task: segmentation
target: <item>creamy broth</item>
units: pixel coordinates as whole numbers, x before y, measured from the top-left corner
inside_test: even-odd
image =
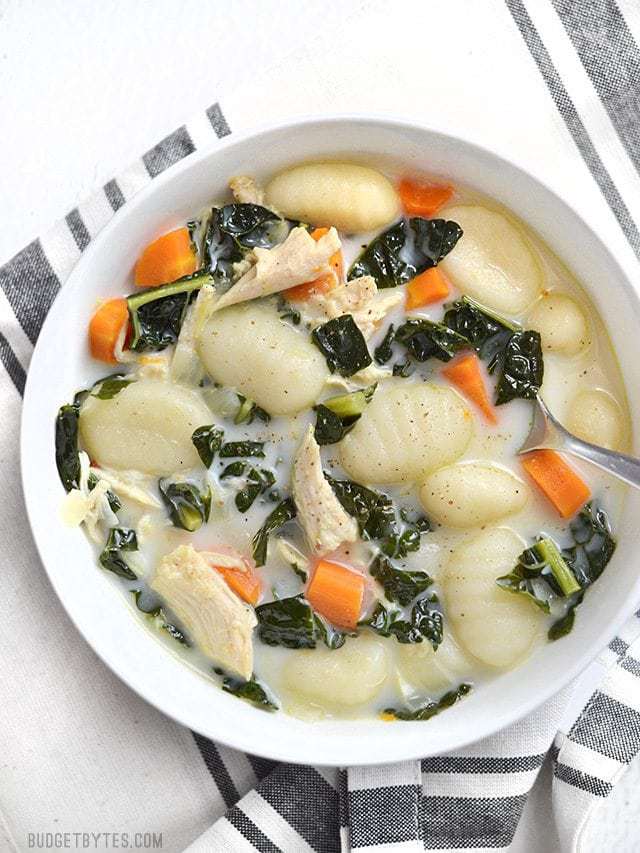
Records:
[[[450,464],[489,463],[514,475],[526,500],[518,512],[463,528],[431,520],[432,530],[420,537],[420,549],[395,562],[400,569],[427,572],[434,581],[428,592],[437,594],[444,616],[444,640],[435,653],[428,639],[409,645],[362,628],[339,649],[329,650],[319,639],[315,650],[266,645],[253,632],[253,675],[283,711],[304,718],[373,716],[390,707],[417,707],[464,683],[476,684],[520,663],[536,646],[546,642],[546,631],[557,616],[547,615],[523,598],[498,590],[505,601],[521,603],[535,639],[509,666],[492,666],[473,644],[463,643],[450,618],[446,575],[459,546],[496,528],[506,528],[521,539],[516,555],[543,533],[562,547],[571,545],[567,519],[561,517],[523,471],[516,453],[528,434],[532,413],[530,400],[517,399],[496,408],[498,425],[489,427],[475,406],[456,391],[473,422],[473,434],[463,453]],[[182,544],[207,552],[232,549],[250,561],[253,537],[280,500],[291,494],[291,462],[316,414],[308,404],[296,415],[272,416],[269,423],[233,424],[239,406],[234,389],[218,388],[205,373],[189,388],[209,413],[205,422],[224,428],[224,442],[264,441],[264,458],[245,458],[249,465],[274,472],[275,482],[257,497],[248,511],[239,513],[233,499],[246,480],[219,476],[236,459],[215,457],[208,472],[200,462],[171,478],[211,486],[212,498],[209,520],[193,533],[173,525],[159,495],[156,475],[143,476],[137,481],[157,505],[143,505],[112,483],[123,507],[117,512],[117,526],[137,531],[138,550],[121,554],[137,579],[116,579],[133,614],[147,624],[169,651],[219,685],[221,678],[213,670],[220,664],[195,646],[186,647],[159,628],[163,617],[145,616],[136,606],[132,592],[152,583],[160,560]],[[588,344],[575,354],[544,351],[544,381],[540,393],[561,423],[571,421],[576,395],[596,389],[606,393],[618,410],[616,449],[628,449],[630,427],[623,382],[608,334],[580,285],[540,239],[497,202],[458,186],[453,197],[434,216],[441,218],[462,205],[478,205],[506,216],[514,223],[541,270],[544,294],[520,313],[500,315],[526,329],[539,301],[548,293],[571,295],[587,319]],[[256,569],[262,585],[260,603],[302,594],[306,586],[292,568],[289,544],[308,559],[310,574],[317,557],[309,546],[298,518],[270,537],[266,564]],[[411,389],[429,383],[445,390],[453,387],[442,373],[443,362],[434,358],[416,364],[409,377],[391,376],[390,365],[407,357],[398,349],[388,365],[369,367],[369,383],[329,374],[314,403],[376,383],[374,398],[393,388]],[[362,616],[369,614],[383,590],[366,571],[379,550],[379,542],[357,539],[322,556],[364,574],[366,580]],[[462,296],[446,260],[441,263],[451,289],[447,299],[406,312],[404,301],[388,312],[366,344],[371,354],[380,345],[391,322],[397,329],[409,316],[441,323],[447,306]],[[571,459],[570,464],[588,486],[595,502],[605,511],[615,532],[626,488],[593,467]],[[164,382],[176,347],[171,345],[158,353],[147,352],[117,366],[119,372],[133,371],[139,381]],[[389,496],[395,505],[423,515],[419,494],[424,475],[419,480],[381,484],[373,478],[358,481]],[[368,233],[340,234],[346,270],[365,246],[397,217]],[[341,464],[343,441],[321,447],[322,469],[333,478],[350,479]],[[299,326],[283,318],[291,334],[308,340],[313,322],[305,322],[305,305],[291,302],[303,315]],[[276,293],[261,300],[275,318],[284,313]],[[86,401],[80,410],[80,449],[86,448],[86,429]],[[181,628],[168,600],[164,602],[165,617]],[[484,374],[491,400],[497,376]],[[102,523],[104,538],[115,522]],[[357,425],[367,420],[369,403]],[[393,204],[385,197],[378,204]],[[111,406],[109,399],[96,405]],[[104,545],[96,543],[97,556]]]

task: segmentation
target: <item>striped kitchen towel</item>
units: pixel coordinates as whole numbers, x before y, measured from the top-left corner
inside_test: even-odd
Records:
[[[7,674],[3,677],[3,725],[0,734],[0,850],[42,849],[62,833],[130,833],[129,847],[136,832],[163,831],[162,849],[198,853],[222,851],[349,851],[488,850],[518,847],[518,827],[528,796],[544,763],[551,809],[527,851],[578,850],[588,819],[640,750],[640,620],[636,614],[580,680],[526,718],[490,738],[453,753],[395,765],[340,769],[289,765],[245,755],[191,733],[149,708],[111,675],[83,645],[59,608],[40,568],[16,491],[19,410],[30,354],[51,303],[90,241],[128,200],[162,172],[198,148],[231,134],[234,111],[215,104],[147,152],[139,161],[0,268],[0,396],[4,418],[0,441],[1,550],[6,587],[0,606],[0,628]],[[640,259],[640,52],[633,34],[640,32],[640,13],[634,0],[489,0],[487,18],[494,43],[511,43],[516,34],[533,88],[545,83],[549,94],[546,132],[567,133],[567,158],[581,158],[634,252]]]

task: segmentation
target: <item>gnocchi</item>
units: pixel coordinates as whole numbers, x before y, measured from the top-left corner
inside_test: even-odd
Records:
[[[399,211],[398,197],[392,183],[381,173],[368,167],[347,163],[316,163],[297,166],[278,174],[266,187],[266,203],[288,217],[319,225],[331,225],[348,233],[373,230],[390,223]]]
[[[525,546],[523,540],[512,531],[505,528],[491,528],[464,542],[454,550],[442,580],[448,614],[457,637],[467,652],[485,664],[497,668],[510,668],[527,655],[541,629],[541,612],[524,599],[497,587],[496,579],[512,570]]]
[[[200,426],[211,423],[211,412],[196,391],[167,382],[148,379],[142,379],[131,383],[111,399],[102,400],[90,395],[82,406],[79,418],[80,436],[92,460],[102,467],[123,470],[131,469],[152,475],[165,475],[192,468],[198,464],[199,458],[192,441],[192,433]]]
[[[584,349],[589,343],[589,333],[586,318],[582,310],[573,299],[563,294],[553,292],[544,296],[534,307],[528,319],[528,325],[541,333],[543,349],[553,352],[557,352],[567,355],[575,355]]]
[[[504,214],[476,205],[448,207],[442,215],[457,222],[463,228],[463,236],[456,248],[442,263],[443,269],[458,288],[490,309],[510,315],[518,315],[527,309],[540,294],[543,284],[542,268],[521,231]]]
[[[397,380],[378,392],[360,420],[341,442],[340,457],[341,463],[354,480],[364,483],[394,483],[416,480],[443,464],[452,462],[464,453],[473,433],[473,417],[460,396],[452,390],[429,384],[413,384],[408,386]]]
[[[328,376],[326,364],[320,353],[306,336],[282,322],[272,307],[251,302],[245,305],[227,308],[213,315],[200,334],[198,349],[207,372],[215,381],[234,388],[271,414],[291,415],[314,404]]]
[[[293,652],[283,669],[283,681],[292,694],[300,694],[307,700],[322,707],[353,707],[372,700],[379,694],[389,676],[390,660],[388,648],[383,641],[370,637],[363,637],[356,643],[348,643],[336,650],[319,648],[312,651],[304,650]]]
[[[447,689],[447,686],[468,676],[473,670],[473,662],[463,652],[449,630],[445,630],[442,641],[435,652],[430,642],[424,642],[416,644],[402,644],[398,651],[398,665],[400,676],[411,689],[432,694],[436,694]]]
[[[420,489],[420,502],[429,516],[441,524],[456,528],[467,528],[484,525],[521,511],[527,502],[527,485],[509,471],[489,463],[462,463],[442,468],[430,475]]]
[[[622,413],[619,406],[609,394],[599,389],[580,391],[570,403],[567,420],[567,428],[576,435],[586,441],[614,450],[620,450],[623,443],[623,430]]]

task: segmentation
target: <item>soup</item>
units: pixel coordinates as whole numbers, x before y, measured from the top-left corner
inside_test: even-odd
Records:
[[[623,451],[630,440],[624,388],[606,330],[582,289],[552,252],[498,201],[420,176],[385,175],[364,165],[325,163],[296,165],[260,186],[249,175],[230,179],[231,196],[150,244],[135,262],[133,294],[101,303],[88,321],[90,354],[111,365],[111,373],[61,407],[56,422],[56,460],[64,489],[63,519],[84,528],[96,547],[96,563],[121,586],[125,604],[175,654],[223,689],[266,710],[279,710],[308,719],[381,715],[388,720],[425,720],[463,698],[476,684],[517,666],[542,643],[561,641],[579,616],[578,606],[611,558],[625,488],[596,469],[546,450],[517,455],[530,427],[533,400],[539,392],[560,421],[589,441]]]

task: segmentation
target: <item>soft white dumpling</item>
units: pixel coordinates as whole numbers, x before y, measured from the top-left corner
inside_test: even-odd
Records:
[[[282,322],[272,306],[254,303],[226,308],[213,315],[200,333],[198,344],[199,353],[209,375],[217,382],[234,388],[273,415],[291,415],[314,405],[329,374],[325,360],[308,335]]]
[[[389,674],[390,660],[387,641],[364,635],[347,641],[341,648],[334,650],[319,646],[313,650],[300,650],[290,652],[283,669],[283,680],[288,690],[319,706],[336,708],[361,705],[374,699],[382,688]]]
[[[523,659],[529,652],[540,630],[543,613],[529,601],[522,597],[497,587],[496,579],[510,572],[526,544],[512,531],[505,528],[491,528],[464,542],[455,549],[446,568],[442,581],[446,612],[458,640],[467,652],[484,663],[497,668],[510,668]]]
[[[422,506],[430,517],[440,523],[451,527],[466,528],[484,525],[520,511],[526,504],[528,493],[526,484],[508,470],[487,462],[458,463],[442,468],[430,475],[420,489],[419,495]]]
[[[623,417],[621,409],[613,398],[604,391],[596,389],[579,392],[571,401],[566,421],[567,428],[577,436],[582,439],[609,449],[617,450],[621,448],[623,433]]]
[[[360,419],[339,445],[341,463],[351,477],[359,483],[388,483],[416,480],[438,467],[452,462],[463,454],[473,433],[473,417],[461,397],[454,390],[425,383],[407,383],[405,379],[377,391]]]
[[[397,649],[398,668],[401,677],[411,687],[419,691],[441,692],[471,673],[474,665],[461,649],[449,631],[445,628],[443,639],[435,652],[430,642],[426,641],[416,644],[398,644]]]
[[[527,326],[541,333],[543,349],[568,355],[575,355],[587,346],[589,342],[589,334],[587,321],[583,311],[573,299],[565,295],[557,293],[550,293],[542,298],[534,307],[527,321]]]
[[[80,409],[79,426],[81,442],[92,460],[101,467],[119,470],[132,469],[152,475],[166,475],[201,465],[198,455],[191,438],[194,429],[212,422],[212,415],[197,391],[167,382],[147,379],[132,382],[111,399],[102,400],[90,395]]]
[[[344,163],[318,163],[300,165],[280,173],[266,187],[267,205],[288,217],[317,225],[332,226],[349,233],[374,230],[388,224],[397,215],[399,208],[398,198],[393,184],[381,173],[368,167]]]
[[[501,213],[477,205],[462,205],[448,208],[438,214],[458,223],[464,232],[453,251],[441,262],[443,269],[459,289],[492,310],[511,315],[518,315],[528,308],[539,295],[542,288],[542,269],[520,230]]]

